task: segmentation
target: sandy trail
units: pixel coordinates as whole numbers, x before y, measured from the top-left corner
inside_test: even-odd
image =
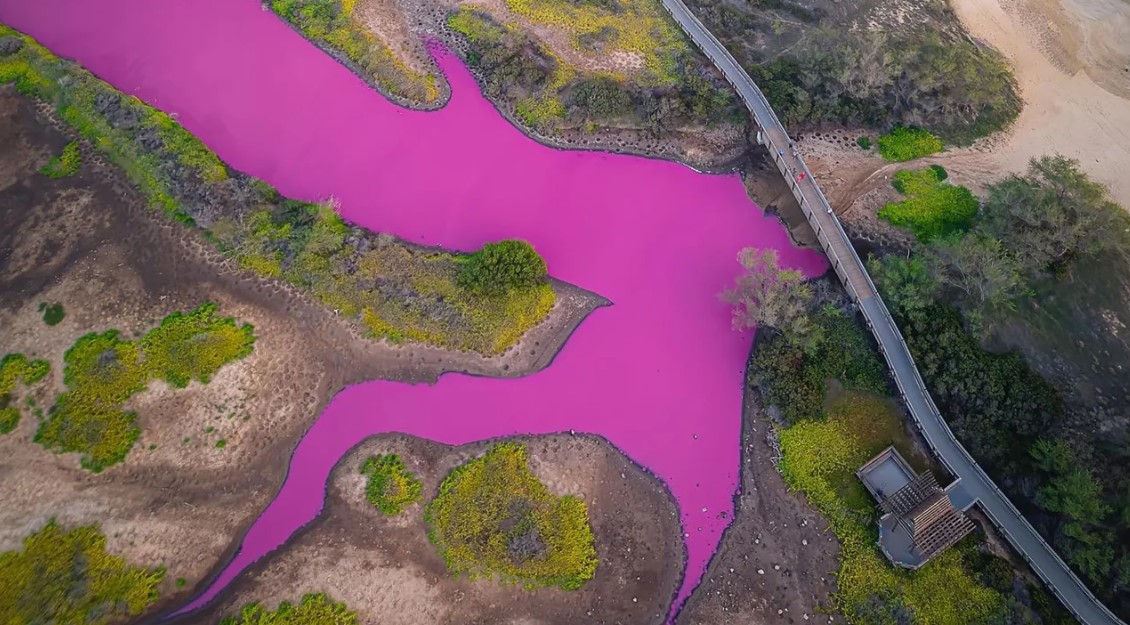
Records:
[[[996,177],[1024,169],[1029,159],[1056,152],[1079,160],[1087,173],[1094,179],[1109,186],[1115,200],[1130,208],[1130,177],[1123,175],[1130,170],[1130,100],[1116,94],[1130,95],[1130,52],[1125,34],[1130,30],[1130,3],[1120,0],[1040,0],[1024,6],[1008,0],[952,0],[952,6],[971,35],[992,45],[1006,55],[1014,68],[1025,102],[1024,110],[1011,132],[999,144],[992,147],[983,165],[996,168]]]

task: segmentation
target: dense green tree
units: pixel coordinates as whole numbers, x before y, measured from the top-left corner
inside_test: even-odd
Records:
[[[770,61],[759,64],[745,63],[785,124],[817,123],[829,121],[876,126],[915,125],[927,128],[949,142],[965,143],[1007,126],[1018,116],[1021,103],[1015,81],[1005,59],[993,50],[979,47],[970,41],[946,37],[932,30],[862,31],[826,25],[811,29],[799,43]],[[731,49],[742,49],[746,43],[724,33],[733,33],[740,27],[728,22],[721,30]],[[760,28],[755,24],[749,27],[751,31]]]
[[[461,267],[458,278],[459,285],[473,292],[488,295],[501,295],[513,289],[536,286],[545,280],[547,273],[546,263],[531,245],[526,241],[511,239],[485,245],[478,251],[466,258]]]
[[[600,120],[608,120],[629,113],[632,103],[630,95],[618,81],[612,78],[602,76],[580,82],[573,89],[569,97],[569,104],[579,115],[587,119]]]
[[[978,459],[991,468],[1015,476],[1032,466],[1025,458],[1032,443],[1063,415],[1063,402],[1057,392],[1015,353],[998,354],[987,352],[964,327],[960,313],[952,307],[936,304],[916,319],[900,318],[900,324],[909,347],[933,397],[958,437]]]
[[[1031,276],[1062,269],[1075,258],[1109,249],[1126,240],[1130,221],[1118,205],[1111,201],[1106,187],[1092,181],[1080,170],[1078,161],[1061,156],[1046,156],[1030,161],[1026,176],[1013,175],[992,186],[984,203],[982,224],[983,230],[1000,241],[1019,260],[1021,271]]]
[[[930,306],[934,304],[938,294],[939,286],[921,256],[905,257],[893,255],[888,255],[877,259],[873,257],[868,260],[867,266],[881,292],[883,298],[893,311],[908,318],[920,318]]]
[[[1036,499],[1037,504],[1049,511],[1062,514],[1082,522],[1094,524],[1100,523],[1109,510],[1103,503],[1101,487],[1090,472],[1083,468],[1077,467],[1054,476],[1037,492]]]
[[[1080,463],[1074,450],[1064,441],[1041,439],[1032,446],[1030,453],[1035,465],[1045,476],[1044,484],[1036,492],[1035,503],[1045,510],[1057,514],[1062,520],[1054,542],[1065,558],[1077,569],[1096,583],[1103,583],[1110,572],[1117,554],[1114,548],[1114,533],[1102,525],[1111,509],[1104,503],[1102,487],[1091,472]]]
[[[951,237],[924,248],[923,256],[935,281],[958,294],[961,307],[975,324],[980,322],[988,312],[1013,309],[1016,299],[1026,288],[1015,257],[1006,251],[999,240],[981,233],[974,232],[964,236]]]

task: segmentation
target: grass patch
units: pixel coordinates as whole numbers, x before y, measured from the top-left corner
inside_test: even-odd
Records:
[[[896,126],[887,133],[878,138],[878,151],[885,160],[900,162],[912,160],[942,151],[944,146],[941,140],[925,129],[902,126]]]
[[[979,208],[979,201],[966,187],[943,183],[949,174],[938,165],[924,168],[897,172],[892,184],[898,191],[906,196],[905,200],[888,204],[878,211],[878,216],[896,226],[908,229],[920,240],[925,241],[968,230]]]
[[[262,276],[282,279],[309,292],[327,307],[366,326],[371,335],[397,341],[410,340],[489,354],[501,352],[550,312],[555,295],[546,284],[493,297],[472,294],[454,283],[459,255],[420,250],[386,235],[379,235],[343,222],[331,205],[288,200],[266,183],[229,170],[214,153],[165,114],[119,92],[72,63],[64,63],[29,38],[1,25],[0,36],[16,37],[23,45],[14,53],[0,58],[0,83],[13,81],[24,94],[55,103],[57,115],[122,169],[153,206],[181,222],[203,225],[206,237],[243,267]],[[288,4],[316,14],[325,1]],[[337,7],[348,13],[349,2]]]
[[[123,559],[106,552],[106,539],[97,526],[84,526],[66,531],[52,520],[38,531],[25,538],[22,550],[0,553],[0,623],[54,623],[72,625],[103,625],[139,615],[158,598],[158,587],[164,576],[164,569],[147,569],[131,566]]]
[[[256,602],[243,607],[239,614],[225,617],[220,621],[220,625],[357,625],[358,621],[355,613],[349,610],[344,603],[334,602],[324,594],[306,594],[297,605],[284,601],[274,610],[268,610]]]
[[[492,447],[481,457],[472,460],[452,471],[441,485],[439,494],[426,508],[425,518],[430,527],[429,536],[451,573],[499,579],[504,582],[519,583],[528,588],[555,586],[568,590],[578,589],[595,575],[597,560],[592,532],[584,502],[573,496],[554,496],[530,471],[524,445],[503,442]]]
[[[393,516],[399,514],[406,508],[420,499],[422,483],[414,474],[408,471],[401,458],[397,454],[370,456],[360,468],[360,473],[366,476],[366,496],[368,501],[386,515]]]
[[[46,302],[41,302],[37,310],[42,313],[44,323],[49,326],[54,326],[61,322],[65,317],[65,312],[62,303],[47,304]]]
[[[215,304],[206,303],[189,314],[172,314],[139,341],[123,340],[117,330],[84,335],[65,354],[64,382],[68,388],[57,400],[35,434],[35,441],[48,449],[61,453],[75,452],[82,454],[81,465],[89,470],[98,472],[123,460],[140,436],[135,413],[122,410],[121,405],[133,395],[145,389],[151,379],[166,379],[175,386],[183,386],[191,378],[206,383],[221,366],[249,355],[254,338],[248,325],[237,328],[234,319],[214,317]]]
[[[863,462],[891,443],[905,455],[912,453],[902,420],[887,400],[851,392],[830,406],[825,421],[804,420],[782,431],[780,440],[783,458],[780,467],[789,488],[801,491],[829,522],[841,546],[835,602],[850,623],[867,624],[896,621],[882,620],[892,614],[908,615],[907,622],[935,625],[963,625],[985,621],[1004,610],[1004,598],[996,591],[981,584],[967,560],[974,551],[969,540],[945,552],[915,573],[896,569],[887,562],[876,545],[877,533],[874,524],[878,509],[854,473]]]
[[[787,423],[795,423],[805,419],[816,419],[823,413],[825,392],[828,380],[836,379],[847,388],[880,393],[886,389],[885,369],[876,355],[872,340],[851,317],[836,308],[826,307],[813,316],[816,332],[823,338],[814,352],[807,354],[798,346],[779,334],[763,339],[758,344],[751,367],[752,380],[761,387],[767,403],[777,408]]]
[[[189,313],[175,312],[164,318],[160,325],[152,330],[143,338],[141,343],[147,367],[152,375],[163,379],[175,388],[184,388],[191,379],[207,384],[215,372],[226,363],[244,358],[251,353],[255,339],[252,326],[248,324],[237,325],[234,318],[216,317],[217,304],[207,303]]]
[[[48,374],[50,370],[50,364],[44,360],[31,360],[22,354],[12,353],[4,356],[0,361],[0,434],[6,434],[14,431],[18,425],[21,415],[18,407],[13,400],[13,392],[18,384],[30,385],[36,383]],[[29,397],[29,407],[34,406],[34,400]]]
[[[61,178],[71,176],[77,173],[81,166],[81,156],[79,150],[79,145],[75,140],[65,145],[60,155],[51,158],[48,164],[39,170],[41,174],[53,179]]]
[[[339,60],[347,61],[354,71],[387,95],[431,105],[439,99],[439,93],[435,77],[412,70],[382,41],[371,33],[365,25],[358,22],[353,15],[354,0],[273,0],[268,4],[275,13],[294,26],[307,38],[332,51]]]

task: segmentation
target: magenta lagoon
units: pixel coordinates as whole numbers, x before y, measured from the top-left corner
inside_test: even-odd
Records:
[[[737,175],[702,175],[676,163],[605,153],[553,150],[528,139],[498,114],[457,59],[441,52],[438,59],[452,86],[452,101],[439,112],[413,112],[391,104],[252,0],[0,0],[0,20],[33,36],[57,54],[74,59],[120,89],[173,115],[233,167],[268,181],[289,196],[313,200],[337,197],[344,218],[373,230],[389,232],[418,243],[470,250],[492,240],[515,237],[529,240],[544,255],[554,276],[598,293],[614,303],[585,319],[547,370],[519,379],[485,379],[448,373],[432,386],[376,381],[347,388],[335,398],[297,446],[282,490],[246,534],[236,557],[189,609],[207,602],[246,567],[280,545],[321,511],[329,471],[349,449],[371,434],[397,431],[453,445],[508,435],[573,431],[601,435],[664,481],[679,504],[688,557],[684,580],[671,611],[672,616],[697,584],[731,517],[738,483],[742,375],[752,336],[731,331],[728,307],[717,298],[739,271],[735,255],[744,245],[778,249],[782,263],[818,275],[827,266],[819,254],[793,248],[783,227],[750,202]]]

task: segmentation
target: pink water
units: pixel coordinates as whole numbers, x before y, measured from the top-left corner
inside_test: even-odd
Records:
[[[191,608],[202,606],[251,563],[275,548],[320,512],[328,473],[342,455],[368,435],[399,431],[454,445],[511,434],[574,431],[600,434],[665,482],[679,503],[688,555],[684,580],[672,609],[672,616],[697,584],[732,515],[739,463],[742,374],[752,335],[731,331],[728,307],[716,298],[737,274],[736,251],[750,245],[778,249],[783,264],[815,274],[826,268],[821,256],[792,247],[784,229],[748,200],[738,176],[700,175],[678,164],[617,155],[552,150],[527,139],[497,114],[456,59],[440,53],[439,61],[452,86],[453,100],[438,113],[411,112],[392,105],[251,0],[0,0],[0,20],[33,36],[61,56],[72,57],[110,83],[172,114],[235,168],[264,179],[288,195],[308,199],[338,197],[343,217],[373,230],[391,232],[413,241],[467,250],[504,237],[527,238],[544,255],[554,276],[606,296],[615,305],[596,311],[578,329],[548,370],[520,379],[500,380],[448,374],[432,387],[377,381],[350,387],[336,397],[298,445],[282,490],[245,536],[237,556]]]

